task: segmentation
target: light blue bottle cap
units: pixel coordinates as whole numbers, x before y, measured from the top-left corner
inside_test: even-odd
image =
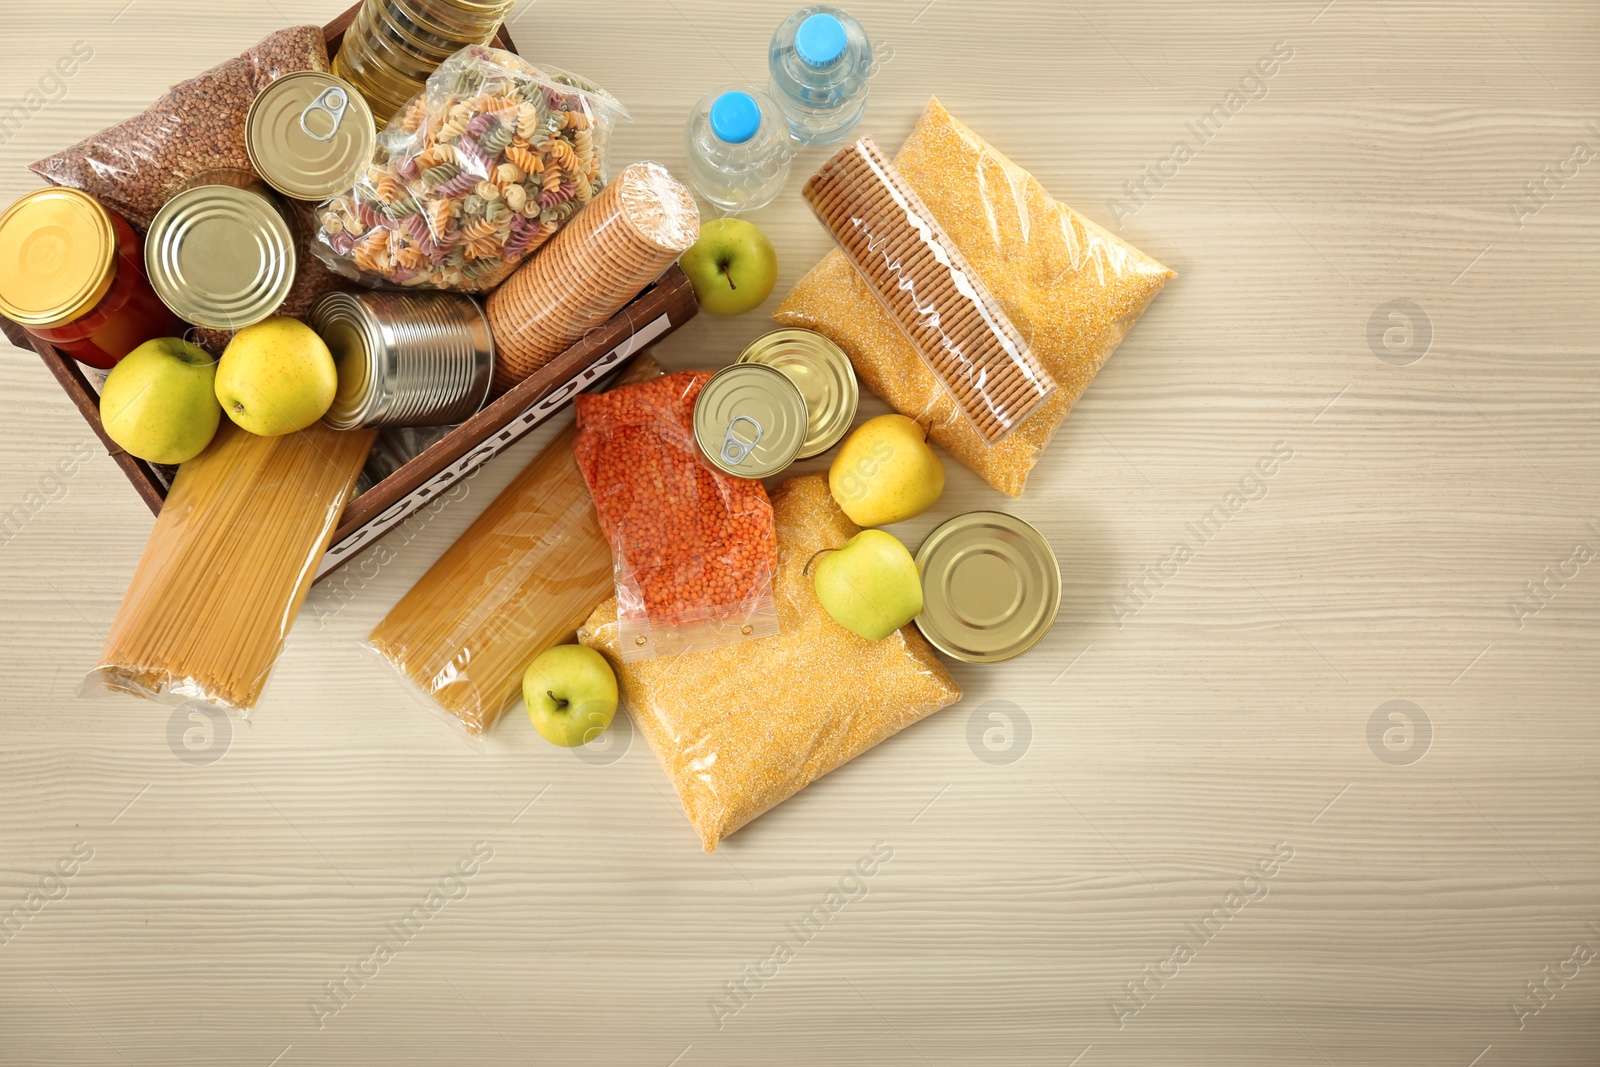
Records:
[[[818,67],[833,63],[843,52],[847,43],[846,31],[838,19],[832,15],[818,12],[805,19],[798,28],[795,40],[795,48],[802,61],[811,66]]]
[[[740,91],[731,91],[721,94],[710,107],[709,119],[712,132],[721,141],[731,144],[741,144],[747,142],[756,134],[761,122],[760,106],[750,94]]]

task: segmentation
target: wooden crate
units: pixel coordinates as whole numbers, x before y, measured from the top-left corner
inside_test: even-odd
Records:
[[[645,346],[676,330],[698,310],[688,278],[675,265],[621,312],[390,475],[350,502],[316,575],[321,580],[564,407],[577,394],[602,382]],[[99,419],[98,390],[73,358],[0,316],[0,328],[15,346],[36,351],[152,512],[159,513],[166,494],[165,481],[151,465],[122,451],[106,434]],[[331,56],[360,7],[359,3],[323,27]],[[516,50],[504,27],[493,43],[508,50]]]

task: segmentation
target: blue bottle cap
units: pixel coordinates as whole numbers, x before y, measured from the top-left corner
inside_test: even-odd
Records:
[[[832,15],[818,12],[805,19],[798,28],[795,40],[795,48],[802,61],[811,66],[818,67],[833,63],[843,52],[847,43],[846,31],[838,19]]]
[[[719,139],[728,144],[741,144],[747,142],[756,134],[761,122],[760,106],[750,94],[740,91],[729,91],[718,96],[710,108],[709,119],[712,132]]]

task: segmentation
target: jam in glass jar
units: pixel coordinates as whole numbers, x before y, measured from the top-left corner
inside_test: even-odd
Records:
[[[65,188],[45,188],[25,195],[0,216],[0,313],[24,327],[27,331],[91,367],[108,370],[142,342],[162,336],[181,336],[185,328],[153,291],[145,274],[142,240],[129,224],[83,192]]]

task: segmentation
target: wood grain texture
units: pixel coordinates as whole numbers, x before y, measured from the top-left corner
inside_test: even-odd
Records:
[[[954,465],[937,511],[904,525],[911,544],[949,513],[1000,506],[1039,524],[1059,551],[1066,584],[1061,619],[1039,648],[1007,666],[955,668],[967,698],[824,780],[704,856],[642,741],[605,766],[547,747],[514,715],[476,752],[457,740],[360,649],[366,632],[551,434],[544,428],[471,480],[467,494],[391,536],[392,560],[314,591],[254,719],[232,724],[223,759],[201,767],[175,758],[167,711],[124,699],[76,700],[153,521],[33,353],[0,352],[1,653],[10,681],[0,722],[0,908],[10,909],[82,841],[94,857],[0,946],[0,1063],[45,1063],[855,1063],[1591,1065],[1600,1046],[1600,959],[1572,969],[1575,945],[1600,951],[1600,564],[1577,566],[1536,611],[1511,607],[1581,542],[1599,552],[1600,162],[1589,162],[1519,223],[1509,202],[1581,142],[1600,150],[1600,10],[1590,3],[1062,3],[859,2],[851,8],[894,53],[875,81],[865,129],[895,147],[931,93],[1077,208],[1179,271],[1065,423],[1022,499],[1012,504]],[[77,39],[96,51],[64,93],[0,145],[0,202],[33,186],[24,164],[131,112],[171,83],[291,21],[324,22],[340,0],[211,5],[182,0],[8,7],[0,102],[19,100]],[[593,76],[631,106],[615,157],[682,164],[681,122],[698,96],[726,81],[764,81],[765,42],[786,4],[537,2],[512,27],[529,55]],[[1294,50],[1277,75],[1131,214],[1114,204],[1281,41]],[[1294,456],[1134,614],[1112,609],[1280,441]],[[780,295],[828,246],[797,190],[827,150],[802,152],[789,190],[756,218],[780,249]],[[700,316],[657,349],[673,369],[727,362],[766,322]],[[1378,359],[1367,337],[1376,308],[1409,299],[1432,326],[1427,355],[1404,367]],[[1432,729],[1424,759],[1390,764],[1369,748],[1369,722],[1389,700],[1411,701]],[[790,932],[879,840],[894,855],[803,945]],[[480,840],[494,856],[403,945],[391,931]],[[1278,845],[1294,852],[1208,942],[1190,932]],[[710,1005],[783,939],[796,951],[719,1029]],[[319,1028],[312,1005],[387,938],[396,950]],[[988,763],[974,753],[1007,740],[997,709],[1011,714],[1015,763]],[[1136,1014],[1126,985],[1160,969]],[[1176,942],[1195,952],[1172,972]]]

